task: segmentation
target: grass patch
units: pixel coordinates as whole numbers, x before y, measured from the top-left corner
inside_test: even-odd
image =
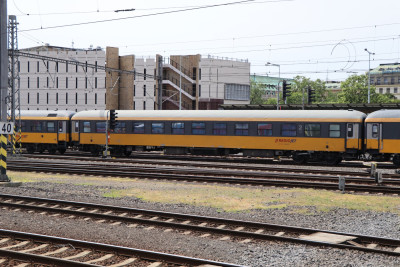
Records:
[[[100,196],[112,198],[131,197],[138,198],[144,201],[177,204],[184,204],[211,207],[221,211],[240,212],[256,209],[276,209],[291,208],[291,212],[301,214],[312,214],[316,211],[325,212],[338,208],[366,211],[385,212],[400,214],[400,198],[392,196],[341,194],[340,192],[309,189],[286,189],[251,187],[241,188],[232,186],[173,182],[104,177],[64,175],[54,174],[8,172],[13,181],[27,183],[58,183],[93,187],[93,193],[97,190]],[[305,207],[315,207],[315,209],[309,209]]]

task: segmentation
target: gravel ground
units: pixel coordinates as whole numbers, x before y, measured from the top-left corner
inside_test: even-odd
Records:
[[[390,257],[385,255],[373,254],[350,250],[342,250],[331,248],[314,247],[288,243],[270,242],[262,242],[242,244],[231,241],[224,241],[208,238],[201,238],[189,235],[185,235],[175,232],[164,233],[162,229],[147,230],[142,227],[130,228],[123,225],[115,226],[74,219],[51,217],[23,212],[11,212],[7,210],[1,210],[0,217],[0,228],[58,236],[144,249],[227,262],[249,266],[400,266],[400,257]],[[1,193],[61,199],[158,210],[239,219],[306,227],[400,239],[400,225],[399,216],[395,214],[367,212],[339,209],[328,212],[320,212],[316,211],[310,215],[293,213],[293,208],[247,211],[249,212],[226,213],[207,207],[196,207],[180,204],[166,204],[145,202],[135,198],[107,198],[100,196],[94,185],[90,186],[71,184],[58,184],[43,182],[39,183],[27,183],[18,188],[0,187]],[[104,187],[113,187],[105,181]]]

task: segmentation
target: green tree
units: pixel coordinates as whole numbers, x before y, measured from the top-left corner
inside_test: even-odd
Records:
[[[368,77],[365,73],[365,75],[353,75],[340,84],[343,92],[339,93],[339,98],[341,103],[368,103]],[[392,103],[399,102],[393,95],[388,93],[386,94],[380,94],[376,93],[376,88],[372,84],[370,87],[370,93],[371,103]]]
[[[266,95],[266,91],[265,87],[261,84],[253,81],[251,81],[250,86],[250,104],[259,105],[266,104],[266,102],[264,98],[262,97]]]
[[[314,81],[309,78],[302,76],[297,76],[290,82],[291,86],[291,96],[287,100],[287,104],[302,104],[303,94],[304,92],[304,101],[307,105],[307,96],[308,88],[311,88],[315,90],[315,96],[316,102],[320,103],[326,101],[326,89],[325,84],[322,80],[318,79]]]

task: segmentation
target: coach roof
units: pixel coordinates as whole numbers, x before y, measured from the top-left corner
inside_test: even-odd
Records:
[[[364,113],[352,110],[181,110],[183,111],[175,110],[116,110],[118,119],[151,120],[220,120],[254,120],[306,120],[336,121],[338,120],[342,121],[346,120],[357,121],[361,121],[367,116]],[[81,120],[97,120],[106,119],[108,111],[100,110],[95,110],[93,111],[82,111],[75,114],[72,119]]]
[[[390,121],[400,121],[400,109],[394,109],[392,110],[380,110],[370,113],[367,117],[366,122],[371,122]]]
[[[54,111],[56,110],[21,110],[21,117],[27,118],[32,117],[32,118],[36,118],[40,117],[42,119],[45,117],[54,117],[61,118],[59,117],[65,118],[69,118],[76,113],[74,111],[60,110]],[[17,114],[15,115],[18,115],[18,111]]]

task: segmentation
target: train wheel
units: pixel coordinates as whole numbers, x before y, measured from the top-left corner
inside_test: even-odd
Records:
[[[61,148],[59,149],[58,150],[61,155],[63,155],[66,151],[66,149],[65,148]]]
[[[325,160],[326,164],[331,166],[336,165],[337,165],[342,161],[342,157],[334,154],[332,155],[333,154],[328,154],[327,156],[326,154]]]
[[[398,154],[396,154],[393,158],[393,163],[396,167],[400,167],[400,155]]]
[[[56,151],[58,151],[54,148],[49,148],[48,150],[49,154],[53,154],[52,155],[56,154]]]
[[[293,156],[293,161],[297,164],[304,164],[308,162],[309,157],[306,155],[302,155],[296,154],[294,155]]]
[[[131,155],[132,151],[125,151],[124,154],[127,158],[128,157]]]

